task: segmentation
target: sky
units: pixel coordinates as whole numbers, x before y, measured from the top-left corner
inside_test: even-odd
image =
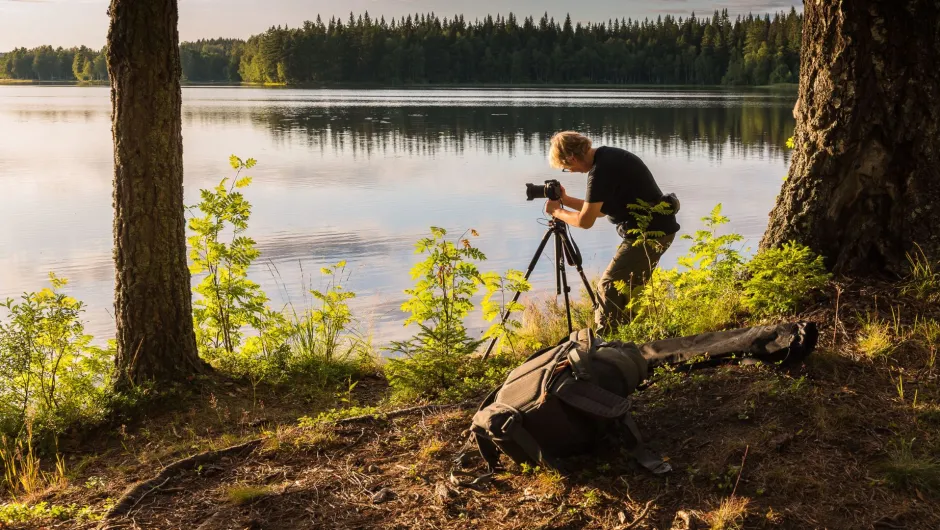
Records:
[[[520,19],[531,14],[538,18],[546,11],[551,16],[562,20],[569,11],[574,22],[606,21],[611,18],[653,18],[661,14],[709,16],[717,9],[727,8],[732,15],[741,14],[789,11],[791,6],[802,12],[802,0],[620,0],[595,0],[587,2],[574,2],[568,0],[381,0],[180,0],[180,38],[185,41],[203,38],[226,37],[246,38],[276,25],[296,27],[320,14],[326,20],[335,15],[347,19],[350,11],[357,13],[368,11],[373,18],[432,12],[443,18],[459,13],[470,19],[492,14],[514,12]],[[33,47],[46,44],[67,47],[83,45],[98,49],[105,44],[108,25],[107,9],[110,0],[0,0],[0,51],[8,51],[16,47]]]

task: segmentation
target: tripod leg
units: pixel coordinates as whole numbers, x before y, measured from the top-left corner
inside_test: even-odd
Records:
[[[549,228],[543,237],[533,257],[529,264],[524,277],[527,281],[532,273],[548,241],[552,234],[553,229]],[[495,345],[496,338],[493,338],[484,353],[481,359],[485,360],[489,355]],[[501,318],[501,324],[505,324],[509,316],[510,312],[507,310]],[[511,303],[517,302],[522,292],[517,291],[514,296]]]
[[[559,255],[557,261],[557,265],[563,292],[566,310],[568,328],[569,336],[573,333],[573,329],[569,296],[570,289],[567,282],[566,272],[564,258],[563,256]]]
[[[557,231],[555,231],[555,238],[554,242],[555,246],[555,256],[556,268],[555,272],[556,282],[556,295],[562,294],[561,274],[564,270],[564,262],[562,262],[564,250],[562,243]]]
[[[598,305],[596,296],[583,270],[582,263],[579,255],[572,246],[572,243],[566,234],[562,233],[561,236],[565,251],[569,259],[569,263],[574,263],[575,267],[579,274],[590,299],[592,304],[592,308],[596,309]]]

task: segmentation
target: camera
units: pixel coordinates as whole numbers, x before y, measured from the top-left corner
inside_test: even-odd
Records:
[[[557,201],[561,199],[561,185],[559,181],[554,179],[546,180],[544,185],[537,185],[530,183],[526,183],[526,190],[527,200],[531,201],[537,198],[544,198]]]

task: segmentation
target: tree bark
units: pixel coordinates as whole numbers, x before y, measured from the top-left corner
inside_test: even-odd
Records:
[[[906,271],[906,255],[919,245],[930,260],[940,259],[940,90],[940,0],[813,0],[805,2],[799,97],[795,111],[797,123],[794,139],[796,146],[788,177],[773,209],[761,248],[775,247],[791,240],[805,244],[824,256],[830,269],[842,274],[898,274]]]
[[[117,366],[121,383],[137,383],[145,380],[174,381],[203,370],[206,365],[198,358],[193,323],[190,278],[186,256],[182,152],[180,67],[178,45],[178,0],[112,0],[109,12],[111,19],[108,37],[107,65],[111,87],[114,151],[114,255],[116,268],[115,315],[117,330]]]

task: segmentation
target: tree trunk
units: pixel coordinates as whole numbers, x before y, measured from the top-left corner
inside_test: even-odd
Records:
[[[179,381],[184,377],[203,370],[205,365],[198,357],[193,326],[190,274],[187,266],[183,193],[180,68],[178,46],[178,0],[112,0],[109,12],[111,20],[108,36],[107,64],[111,87],[114,149],[114,253],[116,269],[115,312],[117,331],[117,367],[123,384],[146,380]]]
[[[796,148],[787,180],[773,210],[761,247],[766,249],[795,239],[823,255],[832,271],[849,274],[903,273],[906,269],[906,254],[919,245],[930,259],[940,259],[940,99],[940,0],[816,0],[805,2],[799,97],[795,111],[797,122],[794,138]]]

